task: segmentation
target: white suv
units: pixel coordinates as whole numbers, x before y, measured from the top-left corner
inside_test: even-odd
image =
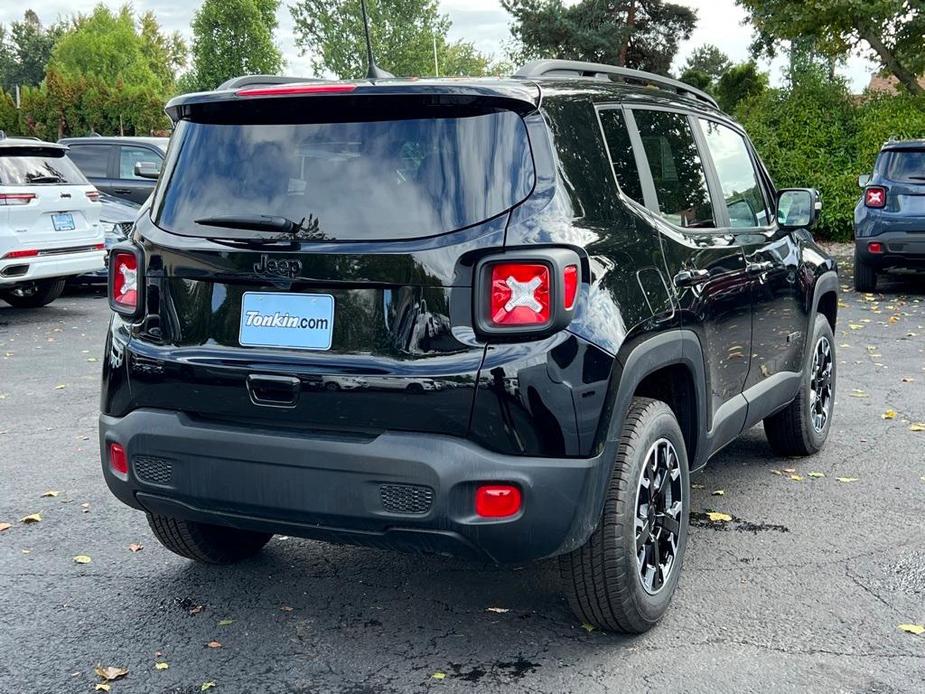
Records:
[[[17,308],[34,308],[49,304],[61,294],[67,278],[102,269],[105,263],[104,235],[100,220],[99,193],[66,155],[67,146],[30,139],[6,138],[0,130],[0,299]]]

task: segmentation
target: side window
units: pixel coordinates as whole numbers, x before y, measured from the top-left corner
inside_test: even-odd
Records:
[[[134,170],[135,164],[141,162],[149,162],[160,165],[161,158],[152,151],[146,148],[126,146],[120,146],[120,154],[119,179],[131,179],[148,180],[135,175]]]
[[[703,163],[687,116],[680,113],[650,110],[634,110],[634,115],[652,176],[661,215],[678,226],[700,228],[715,228],[715,219]]]
[[[639,173],[632,145],[622,112],[617,109],[604,109],[599,112],[604,135],[609,152],[612,166],[619,186],[623,193],[639,203],[644,204],[642,189]]]
[[[68,156],[77,166],[85,176],[92,178],[105,178],[109,177],[108,168],[109,160],[112,147],[103,145],[79,145],[73,144],[69,146]]]
[[[732,129],[718,123],[701,119],[700,123],[704,134],[708,149],[713,159],[730,219],[730,227],[737,228],[762,227],[768,225],[770,219],[766,201],[746,143],[743,137]]]

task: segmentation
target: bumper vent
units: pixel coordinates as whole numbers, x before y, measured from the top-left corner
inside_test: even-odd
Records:
[[[426,514],[430,509],[433,502],[434,493],[431,488],[424,486],[396,484],[385,484],[380,486],[380,499],[383,507],[387,512],[405,514]]]
[[[172,485],[172,465],[171,461],[163,458],[151,456],[137,456],[133,458],[132,464],[135,476],[141,481],[151,484],[166,486]]]

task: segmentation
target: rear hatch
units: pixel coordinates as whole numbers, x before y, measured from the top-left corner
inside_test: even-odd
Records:
[[[882,165],[884,181],[888,191],[886,212],[891,216],[889,228],[884,230],[922,233],[925,237],[925,148],[919,149],[902,148],[889,151]]]
[[[36,145],[0,146],[0,234],[4,251],[25,249],[58,250],[91,246],[100,242],[101,233],[99,219],[101,206],[98,200],[99,194],[72,162],[67,158],[63,147],[36,143]]]
[[[536,104],[446,89],[438,92],[417,85],[409,89],[365,87],[284,95],[273,91],[172,107],[179,118],[150,217],[137,227],[146,239],[148,306],[156,299],[158,316],[148,319],[133,346],[129,365],[136,405],[182,409],[193,415],[245,423],[366,434],[388,429],[464,435],[467,430],[476,381],[484,350],[467,326],[471,264],[481,253],[502,247],[508,212],[529,196],[534,184],[533,162],[522,114]]]

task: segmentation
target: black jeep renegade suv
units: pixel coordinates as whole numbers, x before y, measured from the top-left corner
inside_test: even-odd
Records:
[[[114,249],[110,264],[112,320],[106,347],[100,432],[104,477],[117,498],[147,513],[153,533],[172,551],[198,561],[223,564],[255,554],[275,534],[517,563],[559,555],[566,592],[579,619],[603,628],[640,633],[659,621],[676,587],[688,537],[689,475],[744,430],[763,421],[772,449],[782,455],[809,455],[822,448],[832,422],[835,380],[836,266],[809,234],[819,207],[814,190],[777,191],[744,133],[706,94],[666,78],[602,65],[540,60],[508,80],[381,80],[331,83],[279,78],[239,78],[212,92],[175,97],[166,107],[176,126],[158,185],[127,242]]]

